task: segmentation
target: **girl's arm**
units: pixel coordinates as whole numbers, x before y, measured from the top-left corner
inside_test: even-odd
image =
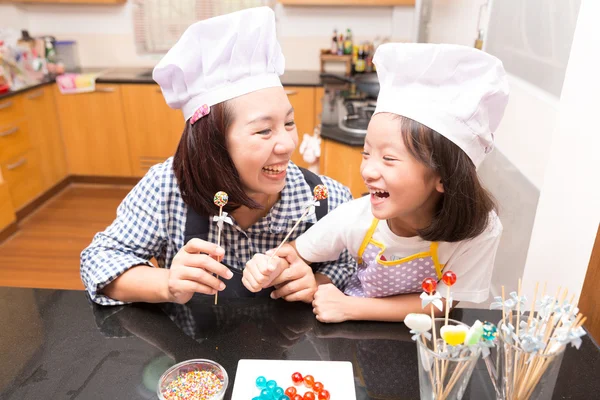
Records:
[[[352,320],[386,321],[393,322],[402,322],[408,313],[424,313],[431,316],[431,305],[423,309],[421,305],[420,293],[393,296],[384,298],[365,298],[348,296],[343,293],[333,285],[321,285],[316,293],[313,304],[314,312],[318,320],[322,322],[340,322]],[[443,317],[445,314],[445,310],[441,311],[434,307],[434,313],[435,317]],[[445,299],[441,299],[445,309]],[[453,302],[452,307],[456,306],[457,302]]]

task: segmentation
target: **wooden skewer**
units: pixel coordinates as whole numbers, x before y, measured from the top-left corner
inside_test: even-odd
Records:
[[[297,227],[309,211],[311,207],[307,207],[306,209],[299,219],[293,227],[280,244],[273,253],[269,259],[268,264],[269,266],[271,261],[275,256],[280,249],[286,242]]]
[[[222,230],[220,226],[219,225],[218,229],[217,246],[220,247],[221,237]],[[218,290],[217,290],[214,297],[214,305],[217,305],[218,301]],[[220,219],[222,216],[222,211],[223,207],[221,206],[220,205],[219,215]],[[217,261],[220,262],[220,257],[217,257]],[[215,276],[219,279],[218,275],[216,273]]]

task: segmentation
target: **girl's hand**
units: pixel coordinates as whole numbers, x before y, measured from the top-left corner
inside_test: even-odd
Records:
[[[207,242],[200,239],[190,239],[185,245],[176,255],[169,270],[168,287],[168,296],[169,301],[181,304],[187,303],[192,297],[194,293],[202,293],[212,295],[225,289],[225,284],[217,278],[214,274],[228,280],[234,275],[229,269],[216,260],[221,259],[224,255],[224,250],[212,243]]]
[[[286,260],[290,267],[286,269],[272,282],[276,289],[270,296],[275,299],[280,298],[290,302],[301,301],[311,304],[318,285],[311,267],[304,262],[298,255],[293,246],[286,244],[278,250],[278,256]],[[271,250],[266,254],[268,255],[274,250]]]
[[[325,284],[319,286],[314,296],[313,307],[313,313],[315,314],[318,321],[326,323],[335,323],[347,321],[349,317],[348,309],[351,297],[347,296],[342,292],[333,284]]]
[[[260,291],[265,288],[270,287],[272,282],[286,269],[289,267],[288,262],[284,259],[275,256],[272,260],[270,255],[259,254],[255,254],[251,260],[246,265],[243,272],[242,282],[248,290],[255,293]]]

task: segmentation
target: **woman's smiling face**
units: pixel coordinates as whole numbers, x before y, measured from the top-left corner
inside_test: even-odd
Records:
[[[233,121],[227,133],[227,147],[231,158],[238,172],[245,191],[249,194],[260,193],[269,195],[279,193],[284,188],[288,164],[297,145],[298,135],[294,119],[294,111],[282,87],[274,87],[256,91],[233,99],[228,102],[233,112]]]

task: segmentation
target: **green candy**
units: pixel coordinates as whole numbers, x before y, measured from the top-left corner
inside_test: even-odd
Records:
[[[467,345],[474,345],[478,343],[483,335],[484,331],[482,322],[478,320],[477,320],[472,326],[469,330],[466,336],[464,344]]]

